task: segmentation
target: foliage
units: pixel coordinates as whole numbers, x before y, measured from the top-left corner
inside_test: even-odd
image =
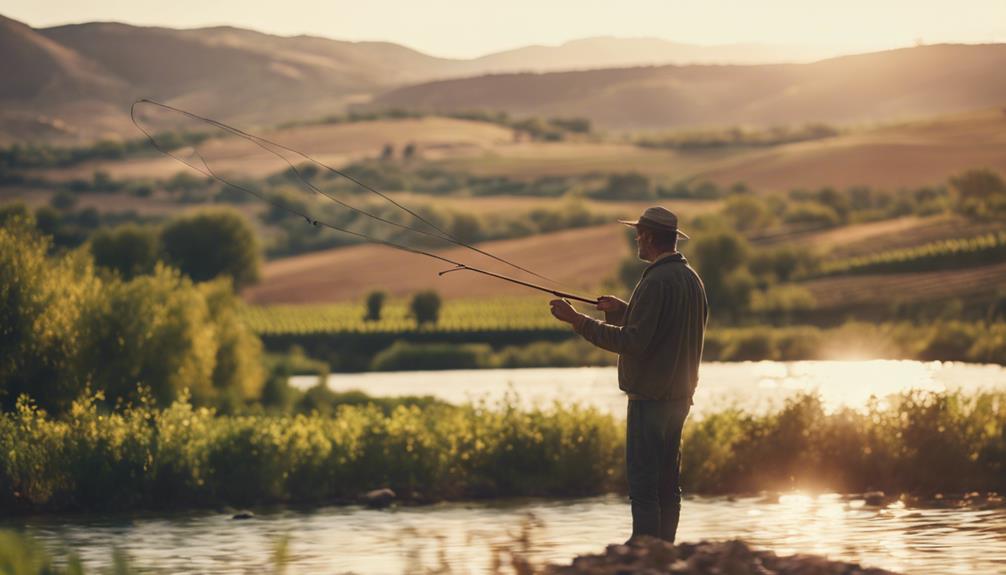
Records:
[[[948,269],[1001,262],[1006,258],[1006,231],[967,238],[947,239],[908,248],[877,252],[863,256],[827,261],[821,264],[817,275],[831,275],[865,273],[889,273]]]
[[[82,310],[99,295],[99,284],[94,277],[87,260],[78,253],[51,262],[46,256],[50,243],[49,238],[39,235],[29,221],[13,218],[0,227],[0,401],[8,410],[20,394],[30,394],[51,409],[64,409],[78,394],[85,382],[76,371],[76,359],[81,352]]]
[[[257,333],[264,335],[287,334],[338,333],[385,333],[404,334],[417,332],[416,322],[409,317],[410,311],[408,301],[392,300],[384,304],[380,320],[364,321],[365,307],[358,304],[348,303],[308,305],[249,306],[241,311],[244,321]],[[466,332],[520,330],[547,332],[556,330],[569,331],[548,314],[547,301],[540,297],[503,297],[495,298],[449,300],[442,303],[436,326],[424,326],[425,330]]]
[[[157,262],[160,250],[158,233],[155,228],[131,224],[127,224],[113,228],[101,228],[90,237],[90,249],[97,266],[115,271],[125,280],[138,276],[152,273]]]
[[[1000,175],[992,170],[984,169],[980,170],[970,170],[950,179],[950,183],[955,202],[955,208],[959,211],[974,217],[987,218],[1006,215],[1006,183]]]
[[[366,313],[364,317],[365,321],[379,321],[381,318],[381,312],[388,293],[379,290],[368,293],[366,300]]]
[[[432,290],[416,292],[413,296],[410,303],[410,309],[414,318],[419,326],[426,324],[436,324],[439,317],[442,301],[438,293]]]
[[[473,369],[489,366],[487,359],[491,351],[490,345],[481,344],[420,343],[416,344],[400,341],[375,355],[371,363],[371,370],[378,371],[433,370],[442,369]]]
[[[197,402],[229,405],[257,397],[263,376],[259,365],[260,341],[245,325],[230,286],[224,279],[196,286],[177,271],[160,265],[149,275],[126,279],[97,277],[84,250],[59,257],[47,257],[48,240],[25,223],[14,223],[0,229],[0,370],[0,390],[4,407],[10,409],[19,395],[26,394],[47,409],[60,414],[88,387],[102,392],[109,403],[138,400],[133,394],[138,383],[148,386],[156,400],[166,406],[188,388]]]
[[[321,414],[289,416],[217,416],[212,410],[195,408],[183,400],[162,411],[144,405],[109,414],[100,413],[93,401],[78,401],[67,420],[54,420],[24,401],[17,412],[0,415],[0,506],[4,509],[102,509],[281,502],[325,502],[353,497],[378,485],[406,494],[421,492],[425,497],[450,498],[516,495],[582,495],[615,490],[620,483],[622,431],[612,418],[592,408],[556,405],[546,409],[521,410],[511,400],[499,405],[447,406],[435,403],[397,405],[387,413],[372,402],[340,405],[332,418]]]
[[[655,193],[647,176],[634,172],[618,174],[613,174],[609,176],[604,187],[591,191],[588,196],[599,199],[626,201],[631,200],[647,200],[655,198]]]
[[[208,211],[190,216],[183,216],[166,225],[161,234],[161,242],[165,260],[197,282],[210,280],[222,275],[229,276],[237,289],[255,282],[260,278],[261,255],[254,230],[238,213],[230,211]]]
[[[735,127],[718,130],[694,131],[684,131],[661,136],[651,136],[639,139],[636,144],[643,147],[688,150],[698,150],[734,147],[766,147],[806,141],[817,140],[833,137],[840,133],[836,128],[823,124],[808,124],[799,127],[779,126],[763,129]]]
[[[4,510],[129,509],[144,507],[346,501],[378,485],[423,498],[460,498],[514,496],[576,496],[624,490],[624,424],[594,409],[557,403],[546,408],[519,408],[515,397],[498,404],[450,406],[428,399],[374,400],[357,393],[328,396],[337,405],[331,413],[289,416],[220,416],[180,400],[163,411],[144,404],[104,414],[93,400],[78,400],[67,419],[53,419],[23,400],[16,412],[0,415],[0,505]],[[815,395],[796,396],[780,409],[763,414],[727,409],[688,421],[683,436],[683,486],[690,492],[714,493],[811,488],[857,492],[866,490],[944,492],[1006,489],[1006,396],[1001,392],[980,392],[970,395],[913,391],[871,402],[864,410],[827,411]]]

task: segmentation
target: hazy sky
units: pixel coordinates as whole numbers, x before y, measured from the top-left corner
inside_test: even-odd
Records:
[[[4,0],[0,13],[36,27],[97,20],[113,20],[135,24],[190,28],[225,24],[284,35],[309,34],[348,40],[383,40],[402,44],[438,56],[465,58],[530,44],[558,44],[571,39],[593,36],[658,37],[687,43],[714,44],[741,42],[818,45],[864,49],[910,45],[916,42],[1006,42],[1006,0],[491,0],[281,0],[277,1],[227,0]]]

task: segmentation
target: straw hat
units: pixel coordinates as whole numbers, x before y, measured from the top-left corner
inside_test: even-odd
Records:
[[[646,209],[640,217],[636,220],[618,220],[619,222],[629,226],[634,226],[642,225],[648,227],[666,230],[676,232],[679,238],[689,239],[688,235],[678,229],[678,218],[674,213],[660,206],[654,206]]]

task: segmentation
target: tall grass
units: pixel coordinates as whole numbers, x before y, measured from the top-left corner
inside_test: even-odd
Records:
[[[55,420],[22,400],[16,412],[0,415],[0,507],[6,511],[151,508],[268,503],[339,503],[375,487],[389,486],[406,497],[419,500],[522,496],[579,496],[624,490],[623,423],[592,408],[556,405],[539,409],[520,409],[513,397],[498,405],[397,405],[388,411],[375,404],[342,405],[333,416],[220,416],[181,400],[161,411],[150,403],[115,413],[102,413],[94,400],[77,402],[68,416]],[[799,396],[774,413],[758,416],[730,409],[688,422],[683,439],[683,482],[687,492],[718,493],[799,487],[843,490],[936,491],[1006,490],[1006,392],[969,395],[912,392],[873,403],[866,410],[826,413],[816,396]]]

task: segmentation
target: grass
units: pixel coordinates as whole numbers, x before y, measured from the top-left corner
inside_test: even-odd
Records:
[[[356,400],[354,405],[341,405],[333,415],[268,416],[264,415],[220,416],[182,401],[162,411],[143,404],[117,413],[101,413],[92,401],[79,401],[68,417],[55,420],[22,401],[17,412],[0,415],[0,503],[5,512],[128,509],[348,501],[372,488],[389,486],[406,498],[425,500],[526,496],[566,497],[624,491],[623,424],[592,408],[557,404],[542,408],[520,409],[514,397],[496,405],[399,404],[388,411]],[[731,408],[687,423],[683,439],[683,486],[689,492],[720,493],[793,488],[938,492],[1006,489],[1006,393],[984,392],[973,395],[910,392],[874,402],[864,411],[825,412],[817,396],[798,396],[777,412],[754,416]]]

